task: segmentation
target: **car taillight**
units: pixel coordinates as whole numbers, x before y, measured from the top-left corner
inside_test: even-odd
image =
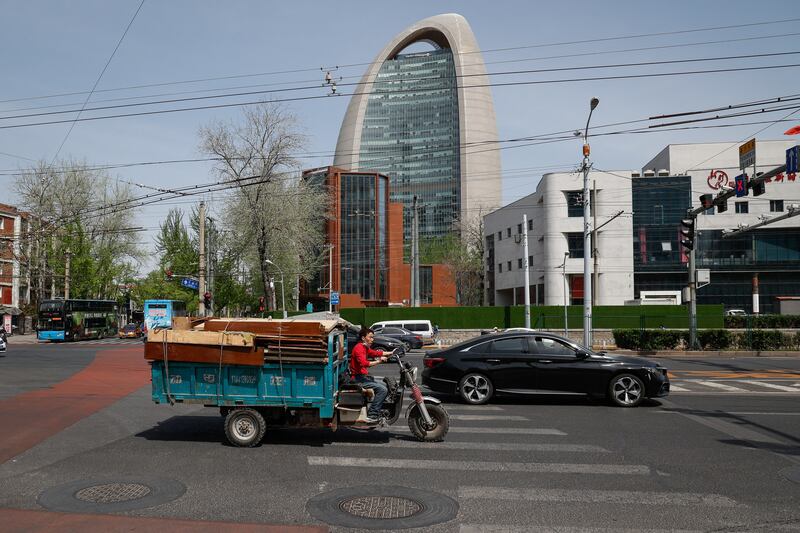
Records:
[[[437,357],[432,357],[430,358],[425,358],[424,357],[423,362],[426,368],[433,368],[437,366],[445,361],[445,358]]]
[[[414,337],[418,340],[421,340],[422,338],[422,337],[418,335]]]

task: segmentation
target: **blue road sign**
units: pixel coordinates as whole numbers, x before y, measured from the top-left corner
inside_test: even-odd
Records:
[[[184,278],[180,281],[183,286],[193,290],[198,290],[199,288],[199,281],[189,278]]]
[[[743,174],[735,177],[735,193],[736,197],[740,197],[747,196],[748,194],[747,179],[747,175]]]
[[[791,148],[786,151],[786,173],[798,173],[798,161],[800,158],[800,145]]]
[[[340,300],[339,297],[340,296],[339,292],[331,292],[330,297],[330,301],[331,305],[339,305]]]

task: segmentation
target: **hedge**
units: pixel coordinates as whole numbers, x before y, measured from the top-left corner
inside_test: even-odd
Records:
[[[746,316],[728,316],[724,317],[725,328],[737,329],[752,328],[756,329],[773,328],[779,328],[783,329],[790,328],[800,328],[800,315],[750,315]]]
[[[698,341],[703,350],[724,350],[728,349],[765,351],[774,350],[795,350],[800,349],[800,333],[791,334],[775,330],[753,330],[748,332],[734,333],[724,329],[698,330]],[[617,348],[646,351],[655,350],[670,350],[678,348],[685,348],[688,344],[689,332],[684,330],[657,330],[615,329],[613,333]]]

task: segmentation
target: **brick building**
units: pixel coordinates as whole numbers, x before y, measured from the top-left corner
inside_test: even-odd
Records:
[[[28,269],[24,261],[24,247],[21,239],[26,229],[28,219],[27,214],[10,205],[0,203],[0,327],[5,327],[9,332],[12,324],[20,327],[17,323],[21,315],[21,307],[28,305],[30,301],[30,281]]]

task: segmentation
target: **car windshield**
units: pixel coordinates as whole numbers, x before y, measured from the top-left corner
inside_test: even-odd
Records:
[[[125,332],[126,331],[133,331],[138,327],[134,324],[129,324],[124,327]]]

